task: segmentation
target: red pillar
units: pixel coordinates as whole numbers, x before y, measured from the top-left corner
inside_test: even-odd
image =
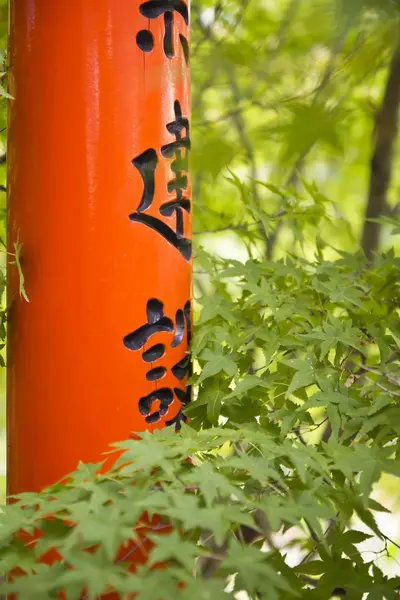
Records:
[[[181,409],[189,397],[185,384],[188,372],[187,352],[190,335],[191,254],[190,236],[190,182],[188,178],[189,127],[188,0],[10,0],[9,92],[16,98],[10,102],[8,135],[9,251],[13,252],[16,239],[22,244],[21,261],[29,303],[20,296],[17,268],[9,266],[8,437],[8,494],[37,491],[76,468],[78,461],[98,462],[111,442],[127,438],[134,432],[180,422]]]

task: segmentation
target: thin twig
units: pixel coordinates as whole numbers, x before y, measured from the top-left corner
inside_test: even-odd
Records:
[[[257,227],[260,225],[255,222],[253,223],[246,224],[230,225],[210,230],[205,230],[193,231],[193,235],[199,235],[206,234],[219,233],[229,231],[246,231],[252,227]]]
[[[362,365],[362,370],[367,371],[374,374],[385,377],[389,382],[395,385],[400,385],[400,378],[398,378],[394,376],[386,371],[379,371],[379,370],[366,365]]]
[[[367,380],[375,385],[380,389],[386,393],[391,396],[400,397],[400,392],[397,392],[388,388],[384,386],[378,382],[367,376]]]

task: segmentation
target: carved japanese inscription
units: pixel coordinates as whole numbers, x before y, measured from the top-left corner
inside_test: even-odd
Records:
[[[174,348],[179,346],[186,340],[186,347],[189,348],[191,337],[190,301],[186,302],[184,307],[176,311],[173,319],[165,314],[163,303],[157,299],[150,299],[147,303],[146,311],[147,315],[147,322],[141,325],[123,338],[123,343],[128,350],[142,352],[142,358],[148,368],[146,379],[152,385],[149,393],[138,400],[139,413],[144,416],[148,424],[156,423],[164,416],[168,414],[169,408],[175,397],[183,408],[190,400],[191,393],[189,387],[182,387],[182,382],[190,373],[191,365],[188,350],[184,355],[170,370],[176,382],[176,387],[164,387],[161,380],[166,376],[168,369],[163,363],[169,347]],[[181,422],[186,420],[181,409],[175,417],[166,421],[167,425],[175,424],[178,430]],[[171,334],[169,344],[157,343],[156,338],[159,333]]]

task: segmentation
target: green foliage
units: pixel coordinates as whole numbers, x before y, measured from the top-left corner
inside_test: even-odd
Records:
[[[391,450],[360,451],[356,446],[335,440],[315,450],[299,442],[250,423],[246,426],[198,431],[186,426],[178,437],[172,432],[143,435],[142,440],[122,442],[116,446],[126,451],[115,468],[105,475],[95,475],[97,465],[89,466],[81,465],[66,484],[50,487],[40,495],[26,494],[20,497],[21,507],[11,505],[4,509],[1,533],[1,559],[4,570],[19,566],[32,573],[29,578],[18,579],[4,588],[10,591],[17,590],[21,599],[34,597],[34,589],[43,598],[53,598],[64,588],[72,592],[74,599],[87,585],[90,598],[113,587],[124,593],[140,591],[140,597],[172,598],[182,581],[188,586],[179,593],[186,599],[192,591],[196,578],[195,558],[212,558],[218,559],[218,570],[212,581],[197,582],[197,598],[220,598],[230,573],[237,573],[230,596],[237,590],[247,590],[252,597],[268,588],[268,598],[329,598],[335,586],[346,588],[351,598],[361,598],[363,593],[384,590],[387,598],[395,597],[390,591],[399,583],[396,579],[389,582],[372,563],[363,563],[356,546],[371,536],[355,530],[345,532],[353,511],[385,542],[385,538],[376,527],[361,478],[369,472],[367,461],[374,455],[382,470],[399,470]],[[264,515],[269,537],[282,529],[294,528],[307,556],[315,555],[315,561],[304,560],[291,572],[282,560],[279,550],[272,545],[262,553],[258,546],[245,546],[235,535],[240,525],[261,529],[254,519],[255,510]],[[118,547],[134,537],[139,544],[145,534],[155,545],[148,555],[148,562],[135,574],[128,574],[121,561],[113,563]],[[28,551],[12,534],[19,529],[29,532],[39,525],[46,535]],[[199,542],[199,532],[205,527],[219,545],[230,531],[226,551],[223,555]],[[36,562],[51,545],[65,558],[50,567],[38,567]],[[169,563],[167,571],[154,573],[152,567],[161,560]],[[220,455],[227,442],[237,449],[234,455]],[[93,555],[87,555],[85,547],[101,544]],[[302,536],[302,530],[313,531],[312,543]],[[321,523],[330,521],[335,524],[325,532]],[[316,590],[305,591],[310,582],[311,577]],[[149,520],[140,522],[144,510]],[[132,535],[132,524],[137,522],[136,532]],[[188,455],[193,457],[192,464],[187,462]]]
[[[245,590],[250,598],[330,598],[335,589],[344,589],[349,599],[395,598],[400,578],[387,578],[373,559],[364,560],[359,545],[371,538],[381,540],[381,550],[390,555],[396,544],[379,527],[375,516],[386,509],[373,499],[373,489],[383,473],[400,477],[399,356],[400,259],[391,252],[379,256],[375,266],[368,268],[362,255],[339,252],[336,260],[328,261],[323,256],[330,248],[321,243],[313,260],[289,256],[275,262],[250,258],[246,263],[203,255],[203,261],[212,264],[210,282],[215,291],[212,305],[207,296],[201,299],[194,346],[196,399],[186,411],[191,423],[178,435],[171,431],[141,434],[141,439],[117,443],[115,449],[124,451],[111,471],[103,475],[97,474],[101,465],[81,465],[65,484],[52,486],[40,494],[22,494],[18,503],[3,508],[0,533],[2,570],[9,571],[18,566],[30,575],[3,586],[4,591],[17,591],[20,599],[55,598],[63,588],[70,598],[92,597],[116,588],[123,598],[134,592],[151,600],[175,598],[180,584],[179,596],[216,600]],[[134,574],[127,572],[122,557],[115,561],[119,549],[133,539],[139,556],[145,539],[153,541],[153,548],[146,546],[147,562]],[[21,530],[31,534],[37,526],[45,533],[35,546],[23,546],[15,534]],[[52,546],[64,560],[38,568],[37,561]],[[283,557],[293,547],[297,548],[297,566],[290,568]],[[244,527],[257,533],[252,546],[243,542]],[[212,577],[203,577],[202,565],[210,561],[216,565]],[[284,533],[291,538],[286,548],[278,546]],[[168,569],[153,571],[159,562],[168,562]],[[355,527],[355,517],[363,524],[364,532]],[[95,546],[99,549],[90,555],[84,549]]]
[[[399,422],[396,417],[399,377],[399,278],[400,260],[390,252],[379,257],[376,266],[368,269],[362,255],[340,252],[337,260],[328,262],[323,257],[324,250],[320,245],[319,255],[312,261],[290,257],[274,262],[250,258],[245,264],[238,261],[214,259],[218,278],[212,306],[208,297],[198,300],[202,305],[193,349],[199,374],[193,379],[199,387],[198,399],[187,411],[193,428],[207,427],[215,422],[217,409],[225,421],[259,423],[272,432],[280,428],[285,436],[295,431],[306,436],[324,425],[329,417],[335,421],[333,437],[353,445],[360,431],[368,448],[378,437],[379,445],[391,444],[397,439]],[[235,284],[235,298],[231,299],[228,288]],[[315,424],[315,414],[323,422]],[[383,430],[376,426],[387,422]]]

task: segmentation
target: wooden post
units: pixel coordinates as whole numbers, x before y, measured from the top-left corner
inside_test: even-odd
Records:
[[[191,269],[190,186],[187,161],[190,147],[188,38],[189,34],[189,2],[182,0],[10,0],[9,84],[14,100],[10,102],[8,139],[9,253],[15,253],[15,244],[22,243],[20,259],[29,303],[20,296],[18,271],[14,265],[9,265],[8,436],[8,494],[39,490],[76,468],[78,461],[98,462],[111,442],[128,438],[134,431],[180,425],[183,407],[191,396],[185,385],[189,369]]]

